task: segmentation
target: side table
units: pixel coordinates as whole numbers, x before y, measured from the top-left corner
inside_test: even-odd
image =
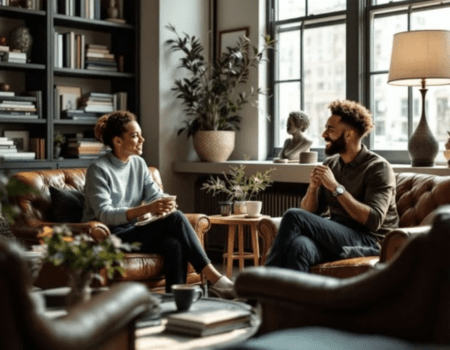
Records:
[[[265,215],[261,215],[257,217],[250,217],[246,215],[233,215],[227,216],[217,215],[208,216],[211,224],[228,225],[227,253],[223,255],[227,262],[226,271],[227,277],[231,278],[232,274],[233,260],[238,259],[239,261],[239,268],[241,271],[244,267],[244,259],[254,259],[254,266],[259,266],[259,261],[260,255],[259,248],[257,224],[264,218],[268,218],[271,216]],[[252,247],[252,252],[244,252],[244,226],[246,225],[250,226]],[[238,233],[238,252],[234,252],[234,243],[236,230],[236,226]]]

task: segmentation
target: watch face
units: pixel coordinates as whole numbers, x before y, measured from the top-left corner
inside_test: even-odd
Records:
[[[336,189],[336,192],[339,194],[343,194],[345,190],[344,189],[342,186],[338,186]]]

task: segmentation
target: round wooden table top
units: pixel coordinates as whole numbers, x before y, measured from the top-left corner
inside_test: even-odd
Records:
[[[208,216],[209,219],[212,224],[233,224],[240,225],[238,224],[252,223],[259,222],[261,219],[266,218],[270,218],[270,216],[268,215],[260,215],[255,217],[246,215],[247,214],[241,215],[235,215],[223,216],[219,214],[220,215],[214,215]]]

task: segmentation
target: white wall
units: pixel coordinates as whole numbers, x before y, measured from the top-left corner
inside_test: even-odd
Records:
[[[177,132],[185,119],[180,101],[176,99],[171,89],[175,79],[183,76],[183,72],[177,69],[180,53],[170,53],[164,42],[173,37],[172,33],[164,27],[170,23],[175,26],[179,33],[185,32],[199,38],[205,47],[205,57],[208,57],[208,38],[209,0],[141,0],[141,124],[146,142],[144,146],[144,157],[148,164],[158,167],[161,173],[166,192],[177,195],[180,209],[186,212],[192,212],[194,208],[194,175],[177,174],[172,171],[172,162],[177,161],[195,161],[199,160],[192,147],[192,140],[182,136],[177,136]],[[263,33],[265,29],[265,0],[218,0],[218,31],[249,26],[251,42],[255,45],[263,39],[257,32]],[[243,159],[244,154],[259,160],[265,159],[267,154],[266,136],[267,132],[266,103],[264,99],[260,104],[261,111],[248,105],[241,112],[243,119],[240,130],[236,136],[236,147],[230,159]],[[251,72],[250,83],[255,87],[265,85],[265,68],[260,65],[259,72],[255,70]]]
[[[248,103],[239,114],[243,117],[241,124],[241,131],[237,131],[235,148],[229,160],[236,160],[243,159],[245,155],[249,156],[254,160],[264,160],[268,157],[267,136],[268,131],[267,110],[267,97],[263,95],[259,95],[253,102],[254,104],[258,98],[258,108],[253,107]],[[265,20],[266,16],[265,12],[266,4],[266,0],[218,0],[218,12],[217,25],[218,32],[236,28],[249,27],[249,37],[253,46],[261,45],[264,42],[262,34],[265,33]],[[253,69],[250,74],[249,84],[255,88],[261,87],[266,88],[267,71],[266,64],[259,66],[258,70]]]
[[[164,42],[174,36],[166,27],[170,22],[180,34],[184,32],[199,38],[208,51],[208,1],[202,0],[141,0],[141,124],[146,142],[144,146],[144,157],[149,165],[153,165],[159,168],[162,176],[165,191],[178,196],[178,202],[180,209],[186,212],[193,212],[194,194],[193,177],[172,173],[172,162],[179,160],[198,160],[192,146],[192,141],[183,136],[177,136],[177,132],[185,118],[181,104],[175,97],[171,89],[174,85],[174,80],[183,76],[181,71],[177,69],[180,54],[170,52]]]

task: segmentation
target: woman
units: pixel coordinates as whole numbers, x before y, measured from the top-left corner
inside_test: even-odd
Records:
[[[309,126],[309,118],[305,113],[301,111],[295,112],[290,112],[287,123],[287,133],[293,136],[286,139],[283,147],[279,155],[279,158],[275,158],[273,162],[299,162],[300,153],[305,151],[309,151],[312,141],[306,137],[303,133]]]
[[[148,253],[159,253],[165,257],[166,271],[166,292],[171,292],[171,285],[186,283],[187,265],[189,261],[198,273],[202,273],[212,285],[211,290],[224,297],[233,297],[233,283],[214,268],[202,247],[191,225],[182,212],[176,210],[177,204],[173,199],[161,198],[165,195],[154,181],[145,162],[141,157],[144,140],[141,129],[132,113],[125,111],[116,111],[99,119],[94,129],[96,137],[105,145],[110,147],[111,151],[100,157],[87,168],[85,191],[86,203],[83,215],[83,221],[96,220],[101,221],[109,227],[111,232],[126,242],[141,242],[141,251]],[[174,212],[164,218],[139,227],[134,224],[149,215],[163,215]]]

